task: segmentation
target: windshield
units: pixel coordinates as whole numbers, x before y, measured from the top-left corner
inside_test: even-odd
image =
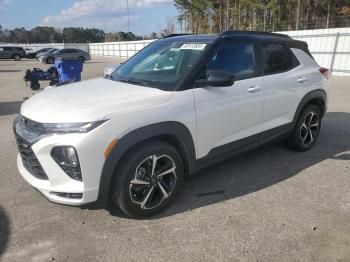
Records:
[[[116,81],[125,82],[158,88],[163,90],[172,91],[183,77],[189,72],[200,56],[207,45],[206,43],[194,42],[172,41],[157,41],[142,50],[130,59],[115,71],[111,74],[111,79]]]

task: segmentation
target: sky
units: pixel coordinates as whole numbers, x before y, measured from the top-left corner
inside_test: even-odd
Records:
[[[0,24],[5,28],[12,29],[18,27],[23,27],[28,30],[36,26],[51,26],[61,28],[71,26],[73,27],[98,28],[108,31],[128,31],[128,23],[127,0],[0,0]],[[159,32],[166,23],[166,17],[176,16],[178,13],[174,5],[173,0],[129,0],[129,11],[130,31],[140,35],[146,35],[152,32]]]

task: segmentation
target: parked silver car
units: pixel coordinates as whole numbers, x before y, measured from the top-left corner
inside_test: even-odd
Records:
[[[44,55],[50,53],[50,54],[55,52],[59,50],[60,49],[54,48],[51,49],[45,52],[39,52],[37,53],[35,58],[37,58],[38,60],[39,57]]]
[[[70,59],[74,60],[79,59],[85,61],[91,60],[91,58],[90,54],[85,51],[79,49],[67,48],[63,48],[65,49],[60,49],[52,53],[45,53],[39,56],[38,59],[40,61],[48,64],[52,64],[54,63],[56,59]]]

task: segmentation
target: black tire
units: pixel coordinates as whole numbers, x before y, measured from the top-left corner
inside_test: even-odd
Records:
[[[55,60],[55,58],[50,56],[51,57],[47,57],[46,59],[46,63],[49,64],[54,64]]]
[[[20,61],[22,57],[20,57],[22,56],[18,54],[14,54],[13,57],[14,60],[16,61]]]
[[[114,179],[112,199],[115,204],[128,216],[134,218],[143,218],[151,216],[165,209],[174,198],[179,188],[182,183],[184,174],[183,161],[177,150],[169,144],[162,141],[154,140],[142,144],[130,150],[122,159],[122,165],[115,173],[116,179]],[[163,170],[174,170],[165,175],[161,175]],[[155,169],[152,177],[152,164],[156,162]]]
[[[31,90],[36,91],[40,89],[40,83],[37,81],[33,81],[31,82],[30,83],[30,89],[33,89]]]
[[[293,149],[299,151],[306,151],[312,148],[316,141],[319,135],[321,124],[322,117],[320,109],[315,105],[307,105],[302,111],[297,121],[293,131],[289,139],[285,141],[288,146]]]

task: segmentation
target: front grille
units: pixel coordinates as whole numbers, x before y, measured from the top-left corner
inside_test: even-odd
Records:
[[[33,151],[30,146],[27,142],[17,135],[16,136],[16,140],[18,148],[24,167],[35,177],[39,179],[45,180],[49,180],[45,172],[39,162]]]

